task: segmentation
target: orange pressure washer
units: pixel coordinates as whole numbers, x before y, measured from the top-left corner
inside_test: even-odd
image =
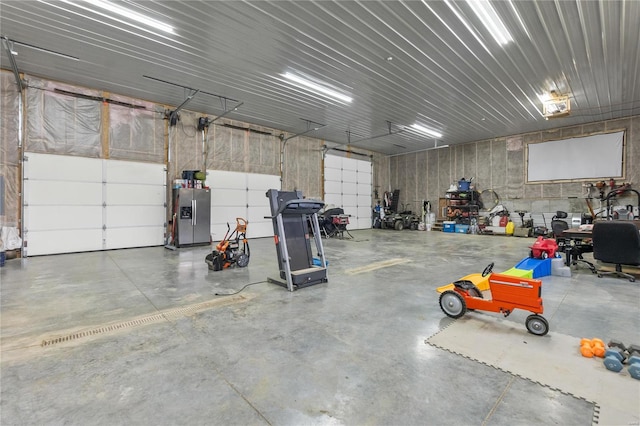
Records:
[[[236,226],[233,232],[231,232],[229,223],[226,224],[228,228],[223,239],[218,243],[213,251],[205,257],[205,261],[210,269],[216,271],[228,268],[233,266],[244,267],[248,265],[250,257],[250,251],[248,241],[246,237],[246,231],[248,222],[242,218],[236,218]]]

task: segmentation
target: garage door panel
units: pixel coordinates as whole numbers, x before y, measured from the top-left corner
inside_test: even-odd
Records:
[[[341,194],[342,192],[342,186],[341,182],[326,181],[325,184],[325,193],[337,194]]]
[[[61,205],[102,205],[102,184],[95,182],[66,182],[62,183],[58,181],[41,181],[29,180],[25,188],[26,201],[30,206],[37,205],[46,205],[55,207]]]
[[[365,218],[367,217],[363,218],[358,218],[357,223],[357,228],[354,229],[367,229],[372,227],[372,219],[370,218]]]
[[[211,200],[212,206],[246,206],[247,202],[247,197],[246,190],[214,188],[211,188]]]
[[[372,167],[371,166],[371,162],[369,161],[364,161],[360,160],[357,164],[357,169],[360,175],[360,172],[366,173],[370,175]]]
[[[342,181],[343,183],[347,182],[352,183],[356,183],[357,181],[357,171],[343,170],[342,175]]]
[[[245,218],[246,214],[246,207],[230,206],[213,206],[211,209],[211,223],[224,224],[228,222],[231,224],[235,224],[235,218],[240,217]]]
[[[370,199],[372,193],[370,184],[364,184],[358,183],[357,186],[357,193],[360,195],[365,195],[369,197]]]
[[[372,213],[372,209],[370,208],[364,207],[361,205],[359,205],[357,211],[357,216],[360,217],[367,217],[365,218],[371,217]]]
[[[217,242],[221,241],[224,237],[226,232],[227,232],[227,226],[225,222],[225,224],[221,224],[215,223],[216,224],[211,224],[210,229],[210,233],[212,241]]]
[[[342,205],[342,196],[339,194],[325,194],[325,205],[329,205],[340,206]]]
[[[143,227],[131,227],[106,229],[106,249],[115,249],[137,247],[146,247],[162,245],[164,240],[164,226],[147,226]]]
[[[247,192],[248,198],[248,202],[246,203],[250,206],[264,206],[269,207],[269,200],[266,196],[266,191],[258,190],[250,190]]]
[[[106,210],[106,225],[107,229],[118,227],[145,226],[163,226],[165,220],[164,215],[165,210],[163,206],[153,205],[149,206],[135,205],[127,205],[125,206],[108,206]]]
[[[265,217],[271,215],[270,206],[262,207],[257,206],[255,207],[249,207],[247,210],[247,215],[249,222],[253,223],[254,222],[271,222],[271,219],[265,219]]]
[[[343,194],[342,199],[342,201],[343,205],[348,206],[354,206],[354,207],[358,205],[357,200],[357,196],[355,195],[347,194]]]
[[[110,183],[106,185],[106,201],[107,205],[155,205],[162,206],[164,203],[165,191],[164,186],[152,185],[138,185],[140,184],[128,185]]]
[[[88,158],[47,154],[29,153],[24,154],[28,159],[25,163],[25,173],[30,180],[67,181],[99,182],[103,182],[103,175],[102,160]]]
[[[371,208],[371,199],[369,195],[362,195],[358,194],[357,197],[357,205],[359,206]]]
[[[73,230],[30,231],[27,233],[28,245],[28,256],[32,256],[52,254],[102,250],[102,229],[77,229]]]
[[[342,186],[342,190],[343,194],[356,195],[357,193],[357,184],[355,183],[350,183],[344,182]]]
[[[245,173],[214,170],[207,170],[208,174],[207,179],[208,185],[212,188],[237,189],[247,189],[247,179]]]
[[[121,183],[129,185],[134,184],[157,185],[164,186],[165,176],[165,166],[161,164],[143,163],[126,161],[112,160],[106,161],[106,171],[107,181],[111,183]]]
[[[324,160],[324,164],[325,168],[337,169],[341,169],[342,167],[342,157],[337,156],[333,155],[327,155]]]
[[[125,240],[119,237],[118,242],[108,242],[110,232],[103,231],[103,226],[109,229],[151,224],[161,231],[154,237],[157,245],[163,244],[165,215],[165,165],[45,154],[29,154],[24,164],[25,176],[25,226],[27,230],[27,256],[42,254],[89,251],[113,247],[123,248],[124,241],[129,241],[132,247],[148,245],[148,238],[144,233],[130,232]],[[72,248],[55,247],[45,238],[60,235],[74,239]]]
[[[357,175],[357,179],[359,184],[366,184],[370,186],[372,181],[372,176],[370,172],[361,172],[359,171]]]
[[[42,230],[85,229],[102,229],[102,206],[58,206],[53,209],[48,206],[29,206],[25,209],[28,230]]]
[[[263,195],[270,189],[280,189],[280,177],[275,175],[267,175],[261,174],[249,173],[245,176],[247,176],[247,189],[252,190],[261,191]]]
[[[347,170],[352,171],[356,171],[358,166],[358,164],[357,166],[358,160],[350,158],[342,158],[342,167],[343,171]]]
[[[271,237],[274,235],[272,222],[263,222],[261,223],[257,223],[251,224],[247,231],[248,238],[252,238]]]

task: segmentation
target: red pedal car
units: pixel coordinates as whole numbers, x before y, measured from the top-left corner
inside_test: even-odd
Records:
[[[544,238],[543,236],[539,236],[531,247],[530,257],[537,259],[544,259],[558,257],[560,256],[557,252],[559,247],[555,239],[549,238]]]

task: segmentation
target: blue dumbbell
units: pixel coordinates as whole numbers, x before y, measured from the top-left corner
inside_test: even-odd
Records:
[[[616,372],[620,372],[623,368],[623,363],[626,357],[623,350],[618,347],[610,347],[605,353],[604,365],[608,370]]]
[[[640,355],[632,355],[634,356],[630,356],[627,362],[629,365],[629,374],[635,379],[640,380]]]

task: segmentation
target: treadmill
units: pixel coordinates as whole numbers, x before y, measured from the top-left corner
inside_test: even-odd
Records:
[[[274,189],[270,189],[265,193],[269,200],[274,231],[274,239],[277,250],[280,279],[268,278],[268,281],[285,287],[290,291],[321,283],[327,282],[327,265],[323,248],[317,212],[324,207],[324,202],[319,200],[304,199],[300,191],[281,191]],[[312,237],[314,240],[320,265],[315,262],[310,240]]]

